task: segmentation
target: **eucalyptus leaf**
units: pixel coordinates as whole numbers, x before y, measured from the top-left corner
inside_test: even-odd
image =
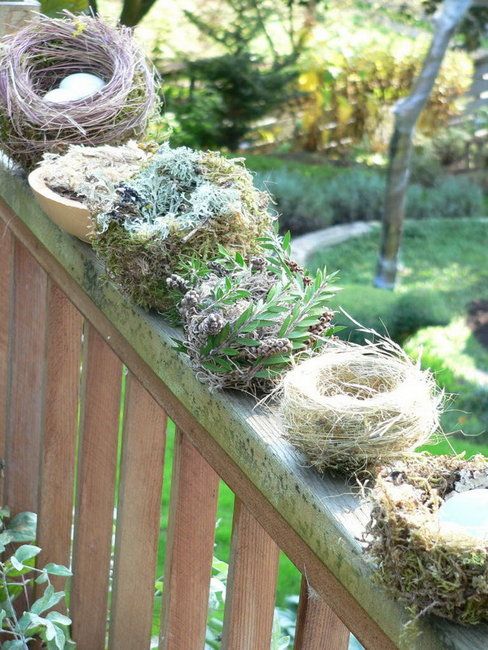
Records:
[[[17,549],[14,555],[15,559],[22,563],[24,563],[29,560],[37,556],[41,552],[41,548],[37,546],[33,545],[23,545]]]
[[[49,563],[44,567],[44,571],[51,575],[59,576],[68,577],[72,576],[72,572],[65,566],[53,563]]]
[[[63,591],[55,592],[53,586],[49,585],[46,589],[42,597],[37,600],[32,604],[31,608],[31,612],[39,615],[45,611],[53,607],[64,598],[65,594]]]

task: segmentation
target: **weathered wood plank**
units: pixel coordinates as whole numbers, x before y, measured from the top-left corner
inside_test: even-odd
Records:
[[[46,299],[47,275],[37,262],[20,242],[14,241],[14,267],[13,308],[11,325],[10,376],[6,449],[6,474],[5,499],[14,514],[26,510],[37,512],[38,508],[40,453],[44,398],[45,349],[46,335]]]
[[[276,544],[250,513],[240,499],[235,499],[231,551],[226,597],[222,646],[223,650],[268,650],[271,643],[279,553],[279,549]]]
[[[160,523],[161,493],[162,488],[166,424],[166,415],[133,375],[129,372],[126,385],[124,429],[115,548],[114,579],[112,593],[109,646],[111,650],[135,649],[147,650],[150,644],[154,599],[154,590]]]
[[[219,480],[217,475],[193,446],[185,435],[177,430],[175,444],[171,497],[166,549],[166,559],[164,577],[163,606],[160,646],[160,650],[196,650],[204,647],[210,582],[213,553],[215,522]]]
[[[206,387],[199,384],[187,363],[175,353],[171,339],[176,333],[158,318],[135,309],[110,283],[103,283],[101,270],[89,247],[61,232],[35,205],[23,182],[0,168],[0,192],[21,218],[0,202],[0,216],[68,293],[82,313],[94,322],[126,364],[187,435],[232,489],[237,492],[250,511],[304,574],[314,576],[314,587],[364,646],[377,650],[395,647],[426,650],[445,650],[446,646],[458,650],[484,650],[488,644],[488,626],[466,629],[443,622],[426,621],[421,624],[423,634],[420,640],[407,644],[402,635],[404,623],[409,619],[408,613],[390,598],[387,592],[371,582],[372,567],[364,561],[359,538],[363,531],[367,513],[346,483],[327,475],[321,477],[306,467],[304,459],[282,439],[278,423],[247,399],[230,394],[209,393]]]
[[[14,243],[12,234],[5,225],[0,225],[0,232],[0,503],[4,504],[4,486],[7,419],[8,408],[9,350],[9,336],[12,308],[13,268],[13,259]]]
[[[37,19],[40,9],[40,3],[36,0],[20,0],[14,1],[8,0],[0,2],[0,37],[18,30],[27,22]]]
[[[42,565],[51,562],[70,566],[71,536],[73,509],[76,441],[81,352],[82,317],[59,288],[49,279],[48,286],[47,307],[48,317],[46,357],[45,400],[40,475],[40,491],[38,519],[37,543],[43,549],[39,561]],[[61,589],[65,580],[53,577],[55,587]]]
[[[296,633],[294,646],[295,650],[346,650],[349,646],[349,632],[342,622],[318,595],[308,583],[304,576],[302,581],[297,621]]]
[[[73,622],[72,633],[79,650],[103,650],[105,646],[109,576],[112,534],[121,382],[121,363],[103,339],[89,324],[84,331],[82,403],[77,484],[77,497],[73,554],[73,577],[70,602]]]

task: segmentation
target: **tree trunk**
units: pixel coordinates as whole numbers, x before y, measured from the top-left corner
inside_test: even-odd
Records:
[[[382,225],[382,238],[376,276],[374,282],[376,287],[393,289],[396,281],[400,245],[402,234],[405,211],[406,193],[409,181],[413,134],[418,118],[430,95],[453,33],[473,3],[473,0],[444,0],[435,17],[436,27],[429,51],[424,61],[423,67],[410,95],[396,103],[394,108],[395,124],[390,144],[390,154],[384,213]]]
[[[128,27],[135,27],[149,11],[155,2],[157,0],[124,0],[120,18],[120,23]]]

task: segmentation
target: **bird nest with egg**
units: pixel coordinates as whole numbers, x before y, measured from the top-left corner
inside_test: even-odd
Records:
[[[377,563],[380,580],[416,617],[430,613],[463,624],[477,624],[488,619],[488,460],[479,454],[468,461],[459,456],[432,456],[420,454],[383,468],[380,472],[371,494],[372,512],[366,535],[368,550]]]
[[[184,262],[192,258],[204,261],[214,259],[221,245],[232,251],[247,254],[260,249],[259,239],[270,231],[274,219],[268,210],[269,196],[254,187],[252,177],[239,159],[230,160],[215,152],[198,152],[185,147],[172,148],[165,142],[139,172],[118,186],[110,209],[96,215],[97,233],[92,244],[105,263],[110,277],[117,282],[136,303],[145,308],[165,313],[173,304],[166,280],[173,273],[184,273]]]
[[[129,28],[108,26],[100,18],[67,14],[62,18],[53,19],[43,16],[3,40],[0,55],[0,148],[12,159],[28,169],[33,167],[45,151],[60,152],[69,144],[119,144],[142,134],[156,104],[156,95],[153,73]]]

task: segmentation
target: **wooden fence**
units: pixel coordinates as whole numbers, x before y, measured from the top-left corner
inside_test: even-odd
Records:
[[[248,398],[232,393],[210,393],[173,348],[171,337],[176,334],[162,319],[135,309],[114,286],[106,282],[90,247],[60,231],[37,207],[25,182],[0,165],[0,454],[4,471],[1,482],[3,500],[15,513],[27,509],[39,512],[38,543],[43,549],[42,560],[72,565],[74,576],[69,587],[70,614],[78,650],[147,650],[150,645],[167,416],[177,424],[167,536],[160,648],[166,650],[202,650],[204,644],[219,481],[223,480],[236,493],[222,649],[228,650],[269,650],[280,548],[303,575],[295,644],[297,650],[342,650],[347,648],[350,629],[367,649],[487,649],[487,628],[463,628],[443,622],[426,622],[418,640],[401,636],[408,614],[372,581],[372,568],[365,560],[359,540],[368,514],[348,485],[329,476],[319,477],[281,437],[277,422]],[[127,368],[125,391],[121,391],[123,367]],[[124,424],[119,462],[120,422]],[[116,522],[113,510],[118,486]]]

